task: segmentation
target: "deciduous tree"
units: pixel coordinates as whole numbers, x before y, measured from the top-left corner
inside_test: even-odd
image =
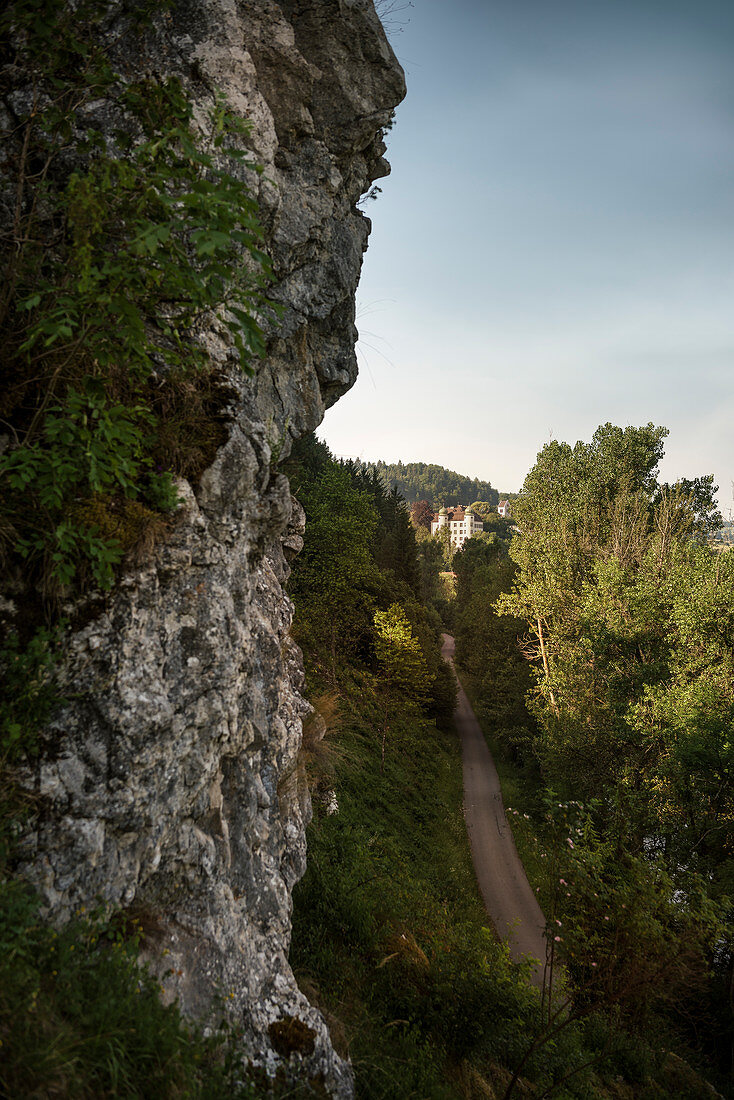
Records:
[[[401,606],[395,602],[385,611],[376,611],[374,617],[376,657],[383,674],[384,713],[381,734],[381,759],[384,766],[386,740],[390,725],[390,718],[396,695],[400,696],[398,709],[403,709],[405,704],[419,710],[427,704],[431,685],[435,677],[429,670],[419,641],[414,635],[409,619]]]
[[[433,518],[433,509],[429,501],[425,500],[418,500],[410,508],[411,520],[415,527],[422,527],[430,530],[431,525]]]

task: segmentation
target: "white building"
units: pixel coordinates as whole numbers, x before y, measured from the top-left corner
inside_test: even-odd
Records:
[[[431,526],[431,534],[435,535],[439,530],[445,527],[449,529],[452,546],[456,549],[461,549],[465,541],[473,535],[483,530],[483,522],[473,513],[471,505],[464,510],[460,506],[449,511],[444,505],[438,513],[434,514]]]
[[[510,513],[510,508],[509,501],[505,500],[501,500],[498,505],[497,509],[500,516],[509,517]]]

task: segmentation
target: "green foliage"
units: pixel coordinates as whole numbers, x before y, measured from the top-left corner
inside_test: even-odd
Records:
[[[341,665],[357,660],[374,670],[376,660],[374,618],[376,611],[386,611],[391,604],[400,605],[428,661],[440,664],[440,659],[426,654],[435,652],[440,623],[423,608],[418,600],[421,584],[415,537],[406,508],[396,493],[389,492],[377,476],[353,463],[335,463],[326,446],[311,437],[298,442],[286,468],[306,513],[307,523],[303,550],[294,563],[289,589],[296,605],[294,629],[298,642],[311,653],[311,664],[335,686]],[[446,706],[445,683],[438,690],[437,708]],[[435,669],[429,667],[430,681],[439,684]]]
[[[59,932],[40,921],[35,898],[20,882],[0,881],[0,1090],[3,1096],[69,1096],[80,1097],[123,1096],[147,1098],[246,1098],[257,1094],[242,1081],[244,1074],[236,1058],[235,1036],[215,1026],[207,1039],[197,1028],[183,1022],[175,1006],[162,1006],[157,981],[137,962],[138,936],[125,936],[100,914],[79,915]]]
[[[38,733],[42,730],[59,698],[54,679],[59,632],[40,627],[24,645],[16,632],[9,632],[0,650],[0,764],[13,763],[20,754],[35,750]]]
[[[473,500],[480,499],[496,505],[499,499],[497,491],[489,483],[457,473],[437,465],[419,462],[404,464],[400,462],[391,464],[379,461],[369,465],[390,488],[397,490],[408,503],[426,499],[437,509],[442,505],[449,503],[467,505]]]
[[[215,101],[203,135],[177,80],[129,82],[116,75],[102,45],[106,6],[98,2],[37,4],[34,0],[14,0],[0,22],[28,109],[14,121],[7,163],[15,173],[13,230],[4,241],[5,283],[0,303],[6,368],[0,410],[15,442],[0,458],[4,555],[52,591],[89,578],[100,588],[110,588],[124,547],[101,526],[79,523],[79,501],[93,495],[146,500],[152,510],[171,511],[177,501],[170,470],[155,469],[162,427],[149,387],[180,392],[182,378],[203,379],[212,368],[196,333],[214,319],[231,340],[234,358],[248,375],[265,348],[261,321],[274,314],[263,292],[269,275],[255,203],[246,181],[256,168],[243,149],[248,127]],[[106,97],[114,116],[106,132],[95,127],[93,103]]]
[[[428,693],[433,677],[429,671],[418,639],[414,637],[411,625],[402,607],[398,604],[393,604],[385,611],[376,611],[374,617],[376,637],[375,650],[378,663],[389,688],[401,692],[407,704],[415,706],[419,709],[428,702]]]
[[[659,491],[660,500],[672,496],[686,503],[690,530],[693,535],[704,541],[716,536],[723,527],[724,522],[716,501],[718,486],[714,485],[713,474],[693,479],[681,479],[672,486],[667,483],[662,484]]]
[[[23,558],[48,553],[59,583],[67,586],[75,576],[78,558],[89,559],[94,582],[105,589],[111,586],[114,568],[123,554],[118,540],[100,538],[99,527],[75,523],[70,509],[77,497],[118,490],[123,496],[136,497],[144,458],[144,427],[152,418],[143,406],[111,405],[102,391],[101,379],[86,379],[83,394],[72,388],[67,392],[64,406],[52,406],[44,418],[41,438],[0,457],[0,477],[4,476],[13,498],[19,499],[35,498],[36,507],[17,536],[16,548]],[[56,517],[56,525],[49,529]]]
[[[451,539],[450,530],[447,525],[438,529],[434,537],[441,549],[443,571],[453,571],[453,565],[454,551]]]
[[[292,582],[298,637],[304,647],[309,687],[330,732],[318,766],[307,874],[296,889],[291,961],[308,996],[327,1012],[336,1046],[353,1059],[359,1097],[379,1097],[504,1095],[515,1067],[543,1093],[568,1097],[606,1095],[607,1082],[621,1073],[640,1094],[654,1059],[647,1044],[617,1033],[613,1019],[574,1017],[551,1035],[538,1030],[539,1001],[522,968],[511,965],[507,949],[488,932],[471,865],[463,818],[461,757],[453,732],[426,719],[443,701],[445,719],[455,693],[438,653],[439,620],[435,610],[422,607],[406,578],[413,574],[406,554],[392,555],[390,565],[379,563],[393,515],[391,498],[352,464],[336,464],[322,444],[310,439],[297,447],[289,470],[308,516],[303,556],[295,561]],[[492,606],[500,591],[510,585],[516,571],[502,539],[469,542],[456,559],[460,595],[469,605],[458,612],[466,661],[475,657],[478,679],[489,645],[512,647],[518,626],[497,615]],[[529,683],[527,661],[504,653],[492,670],[500,676],[506,668],[515,682],[497,687],[490,711],[501,718],[508,745],[530,758],[535,727],[522,702]],[[427,587],[434,591],[425,558]],[[610,1049],[618,1061],[606,1064]]]
[[[416,561],[416,539],[409,512],[401,495],[396,489],[386,490],[383,482],[374,469],[366,468],[355,461],[346,461],[343,466],[348,470],[353,485],[372,496],[379,518],[376,543],[373,548],[376,563],[383,572],[391,575],[398,583],[408,587],[414,594],[419,594],[420,582]]]
[[[662,452],[663,429],[614,429],[609,424],[598,430],[590,446],[548,445],[527,480],[515,508],[522,533],[510,550],[518,566],[513,592],[499,601],[500,609],[525,618],[536,645],[527,646],[535,661],[537,685],[534,708],[541,723],[537,749],[551,783],[587,799],[606,789],[623,792],[625,825],[637,850],[650,832],[665,838],[671,864],[725,863],[731,856],[723,839],[734,808],[727,794],[732,788],[730,679],[734,650],[731,616],[734,579],[728,556],[717,557],[701,541],[700,506],[680,489],[658,488],[654,475]],[[545,493],[552,493],[553,507],[547,507]],[[708,689],[721,685],[715,699]]]
[[[98,380],[87,379],[83,395],[72,388],[67,392],[65,407],[54,406],[49,409],[43,424],[43,445],[35,443],[11,452],[3,466],[10,488],[23,492],[33,487],[43,509],[56,509],[73,493],[79,479],[90,492],[103,492],[117,488],[133,496],[137,490],[135,480],[143,447],[142,425],[150,418],[145,408],[109,404]]]
[[[671,864],[675,860],[713,876],[710,889],[716,894],[734,892],[734,851],[731,843],[734,808],[734,558],[730,553],[717,558],[705,545],[676,544],[667,557],[664,580],[656,568],[656,547],[645,561],[637,583],[666,636],[667,656],[664,675],[644,682],[641,690],[630,704],[626,720],[650,760],[640,776],[656,833],[664,837]]]
[[[430,673],[419,640],[414,637],[411,625],[402,607],[395,602],[385,611],[376,611],[374,616],[375,636],[375,653],[379,670],[383,682],[384,706],[381,729],[381,766],[384,767],[385,750],[388,733],[396,712],[417,713],[428,703],[428,691],[435,676]]]
[[[377,569],[370,549],[378,521],[373,502],[367,493],[352,488],[348,471],[331,462],[320,471],[316,480],[301,490],[301,500],[307,515],[307,532],[303,550],[295,564],[290,589],[297,608],[295,631],[300,643],[321,652],[328,661],[334,679],[338,661],[343,655],[365,650],[369,643],[370,623],[374,609]]]
[[[262,270],[267,267],[255,202],[233,169],[246,155],[232,143],[247,129],[218,102],[209,116],[209,129],[203,141],[194,133],[191,107],[178,84],[172,80],[160,85],[149,82],[128,86],[120,99],[127,116],[137,122],[140,132],[133,137],[122,128],[116,135],[121,147],[118,157],[97,152],[83,173],[73,173],[67,185],[65,204],[73,265],[35,290],[48,304],[25,340],[29,349],[44,336],[44,344],[84,331],[84,345],[104,367],[117,362],[124,349],[129,371],[149,374],[156,362],[179,368],[190,356],[205,366],[205,353],[190,338],[198,319],[215,313],[229,332],[246,373],[254,373],[249,361],[264,352],[262,333],[254,317],[264,308]],[[103,323],[108,310],[119,320],[114,328]],[[151,318],[156,326],[152,334],[144,330]],[[98,142],[102,136],[92,133],[86,140]]]
[[[511,540],[515,523],[514,518],[502,516],[495,511],[480,512],[483,523],[484,533],[489,535],[493,534],[507,543]],[[473,507],[476,512],[478,507],[475,503]]]
[[[145,489],[146,500],[157,510],[163,513],[173,512],[178,507],[180,500],[172,475],[168,470],[160,473],[154,473],[150,475]]]
[[[499,518],[496,508],[492,503],[486,501],[474,500],[470,506],[473,512],[485,523],[493,517]]]
[[[533,765],[532,743],[535,732],[535,723],[526,706],[525,698],[531,686],[530,670],[518,643],[526,631],[523,620],[498,615],[495,604],[500,595],[510,588],[517,569],[508,554],[506,543],[490,536],[492,541],[484,542],[476,538],[469,540],[453,560],[457,578],[457,588],[453,623],[456,642],[456,660],[462,671],[471,681],[478,717],[491,725],[506,753],[518,764]]]
[[[384,696],[382,681],[354,663],[340,670],[341,719],[327,783],[338,799],[338,813],[316,792],[307,874],[294,891],[294,920],[290,959],[302,986],[327,1015],[336,1045],[353,1060],[359,1097],[389,1100],[419,1096],[451,1098],[505,1093],[511,1069],[520,1064],[538,1032],[539,1002],[522,969],[512,964],[506,948],[487,929],[468,850],[462,807],[462,771],[460,750],[453,733],[437,729],[408,706],[394,712],[391,747],[382,765],[375,729],[381,720]],[[532,1053],[523,1066],[524,1087],[568,1098],[613,1095],[621,1074],[633,1095],[640,1095],[657,1073],[650,1047],[598,1016],[570,1020],[564,1029]],[[559,1088],[570,1069],[578,1072]],[[601,1055],[607,1060],[583,1069]]]
[[[420,581],[420,594],[424,603],[435,605],[435,602],[443,597],[443,590],[440,582],[439,575],[444,568],[443,548],[437,540],[429,536],[417,539],[417,551]]]
[[[579,1003],[621,1008],[625,1016],[640,1025],[651,1007],[677,1006],[684,997],[700,997],[706,986],[710,955],[725,930],[721,920],[722,908],[708,898],[704,880],[690,872],[679,874],[674,882],[659,855],[636,854],[619,846],[615,838],[603,839],[594,823],[600,814],[578,802],[557,802],[551,791],[546,798],[544,838],[547,851],[546,870],[551,881],[547,908],[548,924],[577,988]]]
[[[716,522],[710,477],[660,486],[656,478],[665,429],[601,426],[590,444],[551,443],[543,449],[512,509],[519,532],[510,545],[511,562],[499,542],[483,547],[470,543],[454,562],[458,577],[457,656],[470,679],[480,714],[524,787],[524,808],[535,814],[539,791],[558,790],[563,813],[580,797],[588,806],[575,832],[556,837],[559,826],[534,818],[546,851],[531,853],[530,867],[555,867],[555,890],[537,880],[546,913],[564,925],[553,930],[571,976],[575,1003],[624,1021],[644,1041],[650,1034],[702,1061],[710,1073],[727,1054],[724,1033],[732,1018],[721,996],[730,972],[732,935],[726,899],[732,885],[731,823],[734,818],[732,759],[734,656],[734,559],[711,552],[706,541]],[[533,850],[524,838],[521,814],[519,847]],[[523,694],[533,714],[523,717]],[[531,658],[523,674],[521,657]]]
[[[58,631],[31,629],[38,617],[37,592],[50,619],[64,598],[90,586],[109,590],[124,554],[148,547],[167,530],[166,516],[179,505],[174,476],[198,477],[223,437],[222,410],[230,396],[216,377],[199,334],[214,326],[229,347],[229,362],[251,376],[264,349],[263,325],[277,313],[264,295],[270,273],[251,185],[258,170],[247,153],[248,128],[215,100],[207,117],[194,113],[177,79],[132,81],[116,72],[107,50],[136,53],[150,16],[161,9],[147,0],[124,12],[99,0],[12,0],[0,14],[8,128],[3,149],[9,211],[1,244],[0,339],[4,365],[0,411],[7,442],[0,457],[0,563],[23,591],[22,638],[11,631],[0,650],[0,763],[3,767],[0,828],[0,1088],[3,1096],[243,1097],[257,1095],[236,1055],[236,1039],[215,1026],[209,1039],[183,1023],[176,1008],[162,1006],[156,980],[137,964],[138,940],[121,937],[113,919],[76,919],[58,933],[43,923],[36,901],[21,883],[5,878],[18,817],[36,807],[11,780],[17,758],[31,753],[59,700],[54,671]]]
[[[518,1057],[535,1012],[536,997],[510,962],[505,948],[488,933],[471,866],[461,806],[462,790],[460,751],[453,734],[438,730],[408,707],[394,712],[391,747],[381,771],[380,747],[372,732],[382,717],[382,686],[363,669],[344,669],[340,681],[344,716],[332,773],[339,804],[338,814],[328,814],[318,805],[309,836],[309,868],[294,893],[294,925],[290,961],[313,998],[339,1019],[331,1034],[347,1044],[357,1074],[357,1096],[383,1099],[417,1096],[460,1097],[457,1065],[463,1059],[473,1059],[479,1071],[489,1074],[492,1061]]]

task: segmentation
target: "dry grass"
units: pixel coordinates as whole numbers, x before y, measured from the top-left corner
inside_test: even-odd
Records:
[[[171,519],[137,501],[126,498],[97,494],[76,504],[71,511],[71,518],[81,526],[97,529],[99,535],[105,542],[116,541],[129,561],[134,564],[138,564],[147,558],[156,545],[162,541],[171,529]]]
[[[350,1030],[342,1019],[329,1010],[325,1003],[325,999],[318,985],[309,977],[301,976],[297,979],[299,987],[310,1003],[320,1011],[326,1022],[334,1048],[339,1056],[346,1059],[350,1057],[350,1045],[353,1038]]]
[[[425,974],[430,970],[430,963],[428,957],[418,944],[414,936],[405,925],[394,926],[393,931],[385,938],[383,946],[386,954],[378,965],[378,969],[390,964],[394,960],[399,960],[415,971]]]
[[[300,759],[305,766],[311,788],[322,785],[331,786],[330,781],[335,761],[341,756],[339,750],[330,740],[342,729],[342,721],[339,696],[334,692],[324,692],[311,701],[313,709],[304,721]]]
[[[492,1086],[479,1072],[474,1066],[467,1062],[463,1062],[457,1069],[455,1081],[459,1095],[465,1100],[498,1100],[498,1095]]]
[[[0,569],[7,570],[13,548],[17,542],[18,536],[18,532],[16,527],[9,517],[0,512]]]
[[[164,379],[149,379],[146,396],[156,420],[156,438],[152,448],[152,460],[159,466],[195,483],[213,461],[217,451],[226,442],[229,417],[227,409],[237,397],[235,391],[222,384],[215,376],[202,373],[192,376],[172,372]]]

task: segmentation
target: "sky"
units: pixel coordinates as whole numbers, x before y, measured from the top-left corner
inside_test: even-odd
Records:
[[[392,170],[376,200],[364,203],[373,227],[357,299],[359,380],[328,414],[319,432],[335,454],[371,459],[433,462],[490,482],[501,491],[516,491],[548,439],[589,440],[598,424],[661,424],[670,429],[662,471],[665,480],[714,473],[724,513],[732,508],[734,377],[734,3],[713,0],[413,0],[395,0],[386,21],[393,48],[406,71],[408,94],[386,139]]]

